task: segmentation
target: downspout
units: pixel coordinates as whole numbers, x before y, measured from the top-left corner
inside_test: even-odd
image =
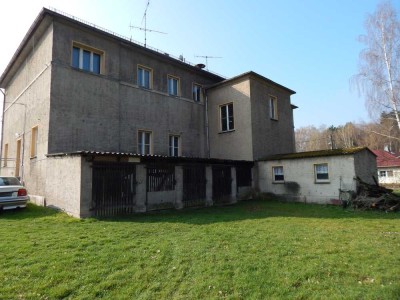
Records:
[[[2,153],[3,155],[3,141],[4,123],[4,112],[6,99],[6,95],[4,91],[0,87],[0,91],[3,95],[3,103],[2,116],[1,127],[2,125],[1,132],[1,137],[0,154],[0,172],[2,167],[1,159],[3,158]]]
[[[209,126],[208,109],[208,99],[207,90],[205,90],[205,114],[206,138],[206,148],[207,146],[206,153],[207,158],[210,158],[210,148],[209,131]]]

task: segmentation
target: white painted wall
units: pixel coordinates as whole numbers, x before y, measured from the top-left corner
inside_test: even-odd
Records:
[[[263,161],[258,162],[259,174],[259,186],[261,192],[271,192],[278,195],[284,196],[292,200],[316,203],[331,203],[331,199],[339,199],[339,189],[352,190],[356,190],[354,159],[354,155],[343,155],[341,156],[332,156],[309,158],[289,159],[285,160]],[[316,183],[314,172],[314,164],[328,163],[329,182],[325,183]],[[285,183],[274,183],[272,169],[275,166],[283,166],[284,171]],[[300,187],[297,193],[292,191],[288,188],[288,182],[297,182]]]
[[[400,168],[396,167],[390,167],[386,168],[378,168],[378,173],[377,177],[380,184],[400,184]],[[393,172],[393,176],[386,176],[387,177],[379,176],[379,171],[391,171]]]

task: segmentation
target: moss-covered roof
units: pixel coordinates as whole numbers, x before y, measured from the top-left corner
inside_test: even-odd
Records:
[[[366,150],[370,152],[374,155],[375,155],[371,150],[366,147],[356,147],[352,148],[337,149],[329,150],[323,150],[303,152],[292,153],[272,155],[259,159],[259,161],[279,160],[290,159],[295,159],[308,158],[328,156],[333,156],[350,155]]]

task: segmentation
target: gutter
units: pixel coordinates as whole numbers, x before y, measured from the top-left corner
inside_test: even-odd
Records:
[[[1,130],[0,143],[1,141],[0,150],[0,173],[3,163],[2,165],[1,160],[4,157],[2,156],[3,150],[3,142],[4,124],[4,110],[6,102],[6,95],[4,91],[0,87],[0,91],[3,95],[3,104],[2,117],[1,126],[2,126]]]
[[[205,114],[206,138],[206,148],[207,146],[206,153],[206,157],[209,158],[210,158],[210,147],[209,130],[209,126],[208,109],[208,99],[207,90],[205,90]]]

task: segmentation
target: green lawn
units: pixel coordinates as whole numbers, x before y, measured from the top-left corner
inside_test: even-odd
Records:
[[[59,212],[30,205],[25,210],[0,212],[0,299],[92,299],[96,298],[119,299],[351,299],[400,299],[400,213],[363,212],[345,211],[338,207],[264,201],[243,202],[233,206],[181,211],[175,211],[103,220],[77,220]]]

